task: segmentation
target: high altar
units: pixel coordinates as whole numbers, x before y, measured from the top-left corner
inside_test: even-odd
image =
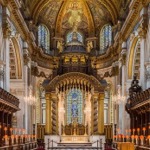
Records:
[[[53,144],[60,143],[92,143],[98,140],[102,139],[104,144],[105,135],[104,137],[104,86],[98,81],[97,81],[95,77],[91,76],[81,73],[72,73],[74,72],[57,77],[51,81],[45,81],[46,97],[46,128],[45,143],[47,143],[48,139],[56,142]]]

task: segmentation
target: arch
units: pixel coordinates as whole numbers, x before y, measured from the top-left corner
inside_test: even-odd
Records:
[[[87,90],[90,90],[92,93],[93,89],[94,91],[103,92],[104,92],[104,90],[107,85],[106,81],[104,80],[100,80],[100,81],[98,80],[93,76],[77,72],[70,72],[72,73],[67,73],[60,76],[56,76],[54,79],[50,80],[48,79],[43,82],[43,86],[44,86],[47,93],[49,92],[56,91],[57,93],[57,89],[63,89],[64,86],[67,89],[70,87],[68,86],[72,87],[76,85],[77,87],[75,88],[81,87]]]
[[[38,27],[38,43],[39,47],[41,47],[44,51],[45,53],[49,53],[50,47],[50,34],[49,30],[46,25],[42,24],[41,23]]]
[[[129,56],[128,67],[128,79],[132,79],[133,75],[133,66],[134,60],[135,48],[137,44],[138,40],[138,37],[135,37],[133,40],[133,41],[131,45]]]
[[[100,44],[100,54],[101,54],[105,53],[106,49],[112,44],[112,28],[110,24],[107,24],[103,26],[100,32],[100,38],[99,36]]]
[[[140,65],[140,39],[138,39],[138,40],[135,47],[134,58],[134,60],[133,67],[134,65],[133,69],[133,73],[135,77],[136,75],[137,79],[140,79],[140,69],[139,71]]]
[[[18,41],[15,37],[12,37],[10,40],[10,46],[9,44],[10,48],[10,69],[11,67],[10,73],[10,77],[14,79],[22,79],[22,59],[21,52],[21,48]]]

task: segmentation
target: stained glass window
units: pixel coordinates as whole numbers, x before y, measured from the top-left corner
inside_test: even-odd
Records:
[[[74,32],[69,32],[67,35],[67,43],[71,42],[73,40]],[[83,37],[81,33],[77,32],[76,31],[77,37],[77,41],[78,41],[82,43],[83,43]]]
[[[112,29],[111,25],[105,25],[102,29],[100,33],[100,54],[105,53],[106,49],[111,45],[112,41]]]
[[[49,31],[45,25],[40,25],[38,28],[38,45],[46,52],[44,53],[49,53],[50,45],[50,35]]]
[[[83,95],[81,91],[82,90],[76,89],[72,89],[68,92],[67,97],[67,108],[66,106],[67,112],[67,124],[69,124],[73,122],[73,121],[77,119],[77,122],[80,124],[84,123],[83,122]]]

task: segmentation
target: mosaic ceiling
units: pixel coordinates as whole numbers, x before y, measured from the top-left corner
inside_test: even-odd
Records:
[[[94,32],[95,29],[102,26],[102,25],[106,23],[110,23],[115,24],[117,21],[119,14],[122,5],[125,5],[125,0],[54,0],[32,0],[32,2],[29,0],[25,0],[25,2],[29,9],[32,17],[33,18],[35,23],[44,23],[46,24],[53,29],[55,29],[55,32],[60,33],[64,33],[68,30],[72,29],[73,30],[84,30],[90,32]]]

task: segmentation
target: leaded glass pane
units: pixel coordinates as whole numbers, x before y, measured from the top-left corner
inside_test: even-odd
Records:
[[[84,123],[83,122],[83,108],[82,110],[83,106],[83,96],[81,90],[77,89],[72,89],[68,92],[67,97],[67,108],[66,106],[67,114],[67,124],[73,123],[72,122],[76,119],[78,120],[76,121],[80,124]]]
[[[112,27],[109,25],[105,25],[102,29],[100,35],[100,54],[104,53],[109,46],[111,45],[112,39]]]
[[[40,25],[38,28],[38,43],[41,48],[46,52],[44,53],[49,53],[50,43],[50,37],[48,29],[43,25]]]
[[[74,41],[73,40],[73,32],[69,32],[67,35],[67,41],[66,39],[67,43]],[[79,32],[75,33],[77,34],[77,40],[82,43],[83,43],[83,37]]]

